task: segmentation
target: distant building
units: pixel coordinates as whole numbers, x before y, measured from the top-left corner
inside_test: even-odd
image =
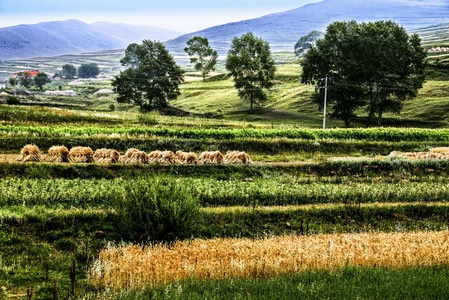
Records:
[[[8,83],[7,79],[4,78],[0,78],[0,89],[2,89],[6,88],[7,83]]]
[[[15,78],[17,77],[19,73],[21,73],[25,72],[30,73],[31,77],[35,77],[38,73],[39,75],[39,70],[35,69],[30,69],[32,70],[26,70],[18,72],[15,72],[11,74],[11,77]]]

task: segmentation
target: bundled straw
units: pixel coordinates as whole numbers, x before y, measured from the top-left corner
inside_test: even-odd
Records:
[[[178,151],[175,154],[176,158],[176,162],[180,164],[197,164],[198,162],[198,158],[196,154],[192,152],[188,152]]]
[[[174,163],[178,160],[177,159],[176,155],[171,151],[166,150],[164,151],[157,150],[150,152],[148,155],[148,159],[150,163],[154,163],[169,164]]]
[[[39,148],[35,145],[31,144],[27,144],[29,145],[25,145],[22,149],[20,155],[17,159],[17,161],[30,162],[38,162],[40,161],[40,157]]]
[[[112,163],[116,163],[118,162],[120,158],[120,154],[117,150],[101,148],[96,150],[93,156],[95,161],[99,163],[105,163],[109,164]]]
[[[68,162],[69,160],[68,158],[69,152],[68,148],[64,146],[53,146],[49,148],[48,153],[44,160],[50,162]]]
[[[228,151],[224,157],[224,163],[229,164],[252,164],[252,162],[249,155],[245,152],[239,151]]]
[[[145,164],[148,163],[148,157],[146,153],[145,152],[135,148],[129,148],[122,157],[120,157],[119,161],[124,164],[130,164],[141,163]]]
[[[200,154],[199,159],[198,159],[200,163],[205,164],[219,164],[223,163],[224,158],[223,154],[219,151],[205,151]]]
[[[94,158],[93,157],[94,153],[92,149],[89,147],[85,147],[75,146],[77,147],[73,147],[70,149],[68,157],[71,162],[80,163],[90,163],[94,162]]]

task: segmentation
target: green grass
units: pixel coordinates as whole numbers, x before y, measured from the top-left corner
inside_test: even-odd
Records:
[[[330,272],[326,271],[307,271],[302,273],[263,279],[258,278],[250,279],[211,280],[181,282],[142,291],[135,291],[114,295],[114,299],[243,299],[265,299],[269,300],[276,299],[282,300],[291,299],[446,299],[449,295],[449,284],[447,280],[449,273],[448,268],[426,268],[392,269],[374,268],[370,269],[346,267],[336,269]],[[109,295],[105,291],[99,299],[107,299]]]

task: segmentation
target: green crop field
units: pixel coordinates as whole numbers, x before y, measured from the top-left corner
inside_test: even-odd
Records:
[[[230,78],[221,69],[204,83],[194,72],[187,72],[188,79],[181,87],[181,97],[170,104],[191,114],[184,116],[169,116],[156,113],[142,114],[134,106],[115,103],[115,95],[94,96],[99,89],[112,87],[107,76],[113,73],[122,52],[105,52],[98,56],[90,55],[38,59],[35,65],[47,65],[48,72],[68,61],[81,63],[94,61],[104,66],[105,78],[75,86],[64,80],[52,82],[45,88],[57,90],[60,85],[77,91],[77,97],[48,97],[34,90],[34,99],[21,94],[17,105],[0,103],[0,299],[314,299],[318,298],[415,299],[443,299],[448,297],[448,274],[449,186],[446,181],[449,171],[449,123],[447,69],[429,54],[428,79],[416,98],[406,101],[400,115],[386,114],[382,128],[366,126],[366,112],[359,111],[351,128],[345,129],[341,120],[329,118],[326,131],[322,129],[322,113],[310,99],[314,88],[300,84],[301,69],[290,54],[277,54],[276,85],[267,93],[270,101],[250,114],[248,104],[240,101]],[[199,158],[193,161],[169,160],[125,160],[126,153],[135,147],[148,156],[157,150],[171,152],[183,151]],[[49,160],[51,146],[84,147],[94,156],[84,164],[70,152],[67,159]],[[93,154],[103,148],[117,150],[120,160],[101,160]],[[229,150],[247,154],[251,160],[231,161],[225,157]],[[199,156],[209,151],[220,151],[224,160],[201,160]],[[26,145],[35,145],[39,151],[34,156],[22,153]],[[1,70],[12,70],[16,62],[8,62]],[[280,246],[302,256],[294,258]],[[318,259],[306,254],[319,253]],[[413,257],[426,257],[419,262]]]

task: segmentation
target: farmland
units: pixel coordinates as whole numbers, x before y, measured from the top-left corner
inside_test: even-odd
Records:
[[[328,130],[322,130],[320,114],[307,98],[314,91],[297,83],[300,68],[296,65],[280,65],[277,76],[283,83],[268,93],[273,101],[253,114],[240,102],[229,78],[218,74],[207,82],[189,81],[182,86],[183,96],[172,104],[194,113],[188,116],[165,116],[154,113],[140,114],[132,107],[115,103],[114,96],[92,97],[93,91],[109,85],[106,80],[75,88],[84,93],[81,97],[56,99],[43,97],[30,103],[22,99],[22,105],[0,104],[0,270],[0,296],[38,299],[152,299],[296,299],[299,295],[305,298],[446,298],[448,269],[447,244],[449,217],[448,159],[390,156],[391,151],[427,153],[435,148],[449,147],[448,111],[443,108],[449,96],[446,81],[433,78],[426,83],[418,98],[405,103],[403,116],[388,115],[385,128],[367,128],[361,116],[354,123],[365,128],[341,129],[341,121],[330,118]],[[49,162],[44,159],[49,148],[56,145],[90,147],[93,151],[104,148],[115,149],[123,156],[128,149],[135,148],[148,153],[155,150],[184,151],[198,155],[205,151],[246,151],[253,163],[163,163]],[[34,162],[17,161],[22,148],[29,143],[38,146],[42,159]]]

